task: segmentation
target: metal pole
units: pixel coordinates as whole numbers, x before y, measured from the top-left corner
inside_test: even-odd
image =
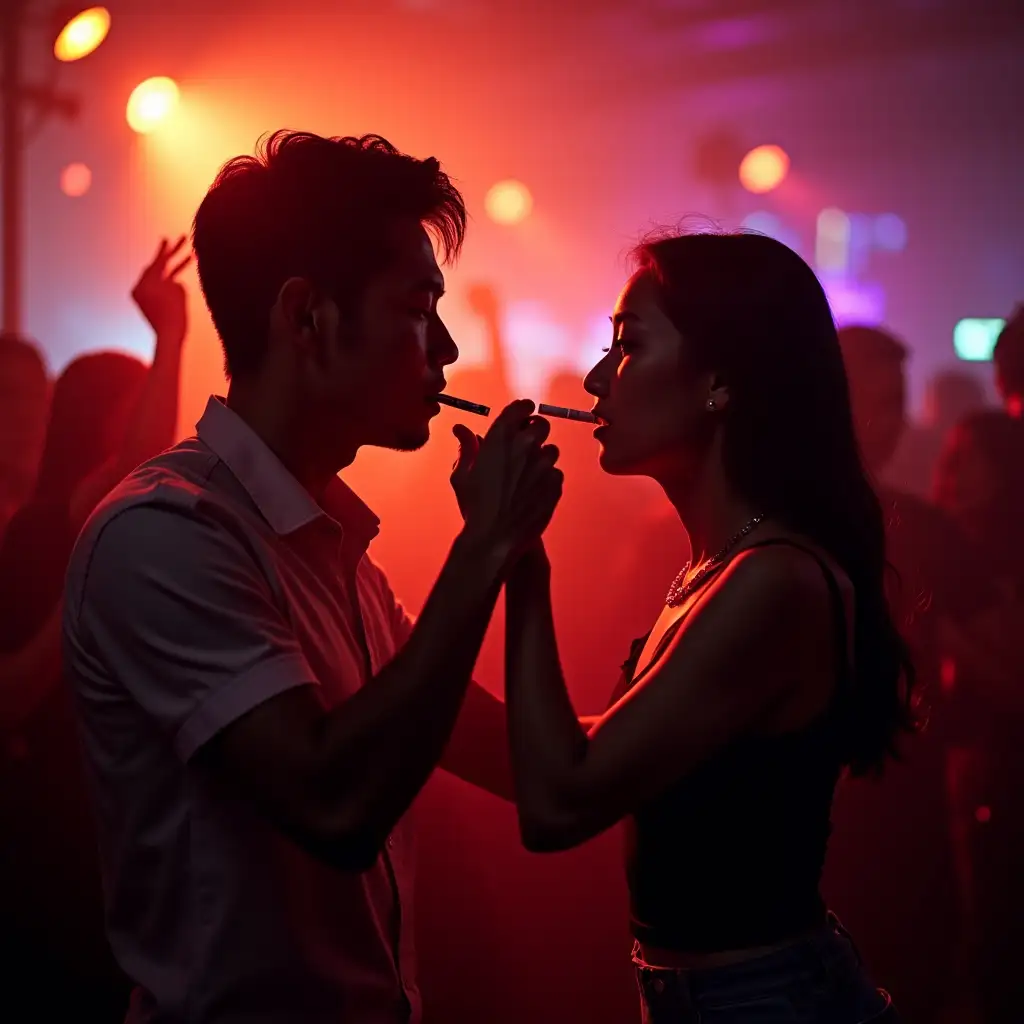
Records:
[[[3,66],[2,95],[2,210],[3,223],[2,244],[3,275],[2,279],[3,307],[2,327],[5,332],[20,333],[22,326],[22,293],[23,173],[24,141],[22,111],[21,39],[28,0],[5,0],[0,28]]]

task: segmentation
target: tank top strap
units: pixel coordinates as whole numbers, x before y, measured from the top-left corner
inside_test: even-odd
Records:
[[[845,693],[852,682],[851,647],[845,602],[833,569],[827,560],[812,546],[787,538],[770,538],[747,546],[740,552],[773,546],[789,546],[805,552],[817,563],[825,579],[829,592],[837,648],[837,662],[840,686]],[[650,633],[633,641],[628,658],[622,666],[621,689],[625,692],[637,682],[635,671],[640,656],[651,634]],[[651,661],[653,666],[687,617],[688,613],[683,615],[666,630]],[[717,570],[707,579],[707,584],[718,574]],[[727,563],[723,563],[718,569],[724,568]]]
[[[820,552],[810,545],[787,538],[770,538],[748,545],[744,551],[773,546],[788,546],[806,553],[817,563],[823,575],[829,592],[837,654],[838,678],[844,693],[852,684],[853,675],[852,656],[852,646],[846,606],[839,583],[833,568]]]

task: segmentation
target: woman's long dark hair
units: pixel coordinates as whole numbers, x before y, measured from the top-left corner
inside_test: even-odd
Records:
[[[36,500],[68,502],[80,482],[116,453],[110,450],[109,427],[110,417],[120,412],[124,404],[139,396],[148,370],[147,366],[137,358],[122,353],[106,351],[90,353],[77,357],[64,369],[54,386],[49,424],[36,487]]]
[[[649,273],[658,286],[663,309],[686,340],[697,370],[717,372],[730,391],[724,417],[723,451],[727,476],[746,502],[822,547],[848,575],[855,589],[854,658],[855,686],[842,717],[842,760],[855,775],[880,770],[888,755],[897,755],[898,734],[915,730],[914,671],[906,645],[894,622],[885,593],[886,547],[883,511],[863,467],[856,438],[845,371],[834,322],[825,293],[811,269],[797,254],[776,240],[757,234],[695,233],[646,241],[634,253],[639,271]]]
[[[118,452],[111,447],[118,440],[111,437],[111,417],[123,416],[125,407],[140,395],[149,368],[137,358],[112,351],[81,355],[67,366],[54,386],[50,418],[34,496],[13,517],[0,544],[0,592],[10,597],[0,624],[0,651],[18,651],[40,628],[59,601],[69,557],[75,538],[71,531],[70,505],[78,485]]]

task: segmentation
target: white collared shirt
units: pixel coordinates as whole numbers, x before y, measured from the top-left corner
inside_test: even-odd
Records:
[[[218,399],[211,399],[193,437],[134,471],[99,507],[76,544],[66,590],[65,660],[75,694],[97,811],[108,932],[116,957],[138,986],[129,1020],[174,1024],[315,1024],[416,1022],[420,1014],[411,923],[412,841],[409,821],[400,822],[374,867],[362,874],[340,872],[311,857],[247,806],[211,784],[192,762],[211,737],[261,703],[295,686],[316,686],[324,707],[336,706],[366,683],[366,661],[342,574],[342,564],[356,565],[357,591],[372,673],[379,671],[404,643],[412,624],[366,551],[379,526],[376,518],[339,479],[318,505],[248,426]]]

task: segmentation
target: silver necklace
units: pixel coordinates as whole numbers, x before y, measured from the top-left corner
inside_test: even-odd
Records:
[[[688,562],[679,573],[670,587],[666,599],[667,606],[674,607],[678,605],[695,590],[713,569],[717,568],[739,542],[744,538],[763,521],[764,515],[758,514],[746,523],[726,544],[714,557],[710,559],[688,580],[686,579],[693,562]]]

